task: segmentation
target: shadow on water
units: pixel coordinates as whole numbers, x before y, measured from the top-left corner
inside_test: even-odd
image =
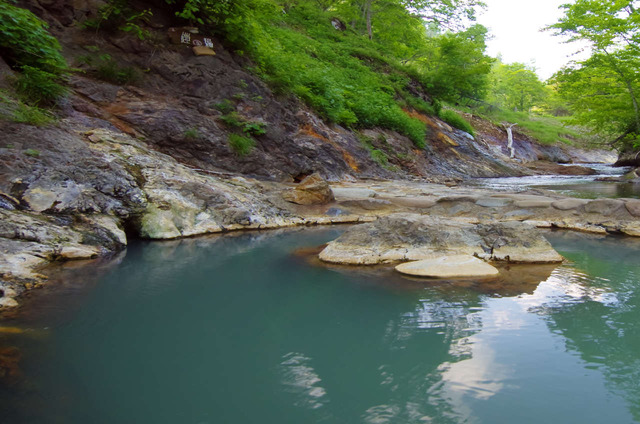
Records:
[[[634,270],[635,246],[624,245],[616,255],[611,239],[576,239],[550,232],[554,245],[574,263],[557,267],[504,266],[500,279],[489,282],[426,281],[405,278],[388,267],[357,268],[320,266],[296,249],[316,246],[336,238],[342,230],[334,228],[245,233],[162,242],[132,244],[124,256],[86,266],[64,267],[52,272],[51,292],[33,293],[20,314],[2,319],[3,325],[25,330],[24,334],[0,334],[0,345],[18,348],[19,377],[14,384],[0,383],[0,407],[7,422],[116,423],[371,423],[618,422],[631,422],[632,399],[640,398],[631,381],[638,371],[636,350],[637,290],[625,281]],[[598,276],[612,272],[616,280]],[[15,349],[7,357],[15,363]],[[606,255],[596,248],[606,245]],[[627,331],[622,336],[611,328]],[[629,366],[615,365],[621,359]]]

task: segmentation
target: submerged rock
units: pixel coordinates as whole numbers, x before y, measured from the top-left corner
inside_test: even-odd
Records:
[[[553,263],[562,262],[563,258],[555,251],[544,237],[531,225],[519,222],[512,222],[481,224],[471,224],[452,220],[412,214],[396,214],[381,218],[374,222],[353,227],[327,246],[319,255],[321,260],[332,263],[370,265],[398,261],[431,259],[447,255],[471,255],[483,259],[519,263]]]
[[[452,256],[444,256],[437,258],[409,262],[398,265],[395,269],[399,272],[407,275],[437,278],[469,278],[473,277],[477,278],[494,277],[500,274],[498,269],[476,257],[468,255],[454,255]]]

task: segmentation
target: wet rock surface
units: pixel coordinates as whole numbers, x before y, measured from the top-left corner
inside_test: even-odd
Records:
[[[467,255],[454,255],[452,256],[444,256],[437,258],[409,262],[401,264],[394,268],[399,272],[407,275],[434,278],[487,278],[499,276],[499,270],[484,261],[473,256]]]

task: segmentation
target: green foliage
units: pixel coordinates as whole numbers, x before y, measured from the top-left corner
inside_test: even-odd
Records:
[[[245,121],[243,117],[240,116],[237,112],[233,111],[229,113],[221,116],[220,118],[223,123],[229,127],[234,128],[238,128],[243,126]]]
[[[235,109],[234,103],[227,99],[225,99],[220,102],[215,104],[214,103],[214,108],[224,114],[228,114]]]
[[[254,121],[248,120],[236,112],[233,111],[229,113],[221,116],[220,118],[228,127],[241,129],[245,134],[256,136],[264,135],[266,132],[267,124],[263,122],[259,121]],[[227,110],[227,105],[223,107]]]
[[[101,28],[108,30],[118,30],[131,33],[141,40],[148,38],[150,32],[141,26],[147,22],[152,15],[152,13],[149,9],[140,11],[134,10],[126,0],[110,0],[98,10],[98,17],[93,19],[89,19],[83,22],[84,27],[98,30]]]
[[[424,75],[423,80],[430,94],[438,98],[453,102],[464,102],[481,100],[485,95],[488,85],[488,77],[493,60],[484,54],[486,46],[487,29],[480,25],[476,25],[461,33],[448,33],[429,39],[430,48],[424,56],[415,59],[415,65]]]
[[[566,126],[567,119],[541,115],[537,115],[525,112],[521,112],[509,110],[503,110],[493,109],[484,111],[483,115],[497,125],[504,123],[517,124],[516,128],[523,132],[528,134],[543,144],[553,144],[560,142],[570,144],[582,139],[584,137],[577,130]]]
[[[256,144],[255,140],[251,138],[232,133],[228,135],[228,143],[231,148],[234,152],[240,156],[246,156],[255,148]]]
[[[418,148],[425,148],[426,127],[421,121],[410,116],[404,109],[411,108],[427,114],[438,114],[440,103],[421,100],[416,95],[416,90],[429,92],[437,97],[449,100],[480,98],[484,93],[491,60],[484,55],[486,28],[474,26],[460,33],[437,34],[440,28],[452,28],[474,16],[473,9],[481,2],[470,0],[165,0],[176,8],[178,16],[224,37],[226,42],[251,57],[256,65],[254,71],[267,81],[275,93],[293,93],[328,121],[353,129],[380,127],[394,130],[409,137]],[[241,127],[226,107],[222,120],[230,127]],[[346,31],[336,30],[330,22],[337,17],[348,24]],[[425,27],[425,19],[429,25],[429,33]]]
[[[54,117],[49,111],[33,106],[25,104],[19,100],[12,97],[9,93],[4,90],[0,90],[0,119],[4,119],[20,123],[24,123],[37,126],[44,126],[54,121]]]
[[[46,24],[29,11],[3,1],[0,5],[0,54],[8,64],[22,73],[14,82],[19,93],[23,95],[25,100],[35,105],[51,105],[67,92],[61,84],[65,75],[69,72],[67,65],[61,54],[61,48],[57,39],[48,33]]]
[[[253,121],[248,121],[244,123],[242,130],[245,134],[256,136],[264,135],[266,132],[267,124],[263,122]]]
[[[475,134],[474,130],[470,123],[457,113],[452,110],[442,110],[439,116],[442,120],[446,122],[453,127],[461,130],[473,135]]]
[[[26,65],[40,70],[55,76],[60,76],[68,73],[68,67],[60,52],[61,48],[59,42],[47,30],[47,24],[38,18],[31,12],[13,5],[3,0],[0,4],[0,53],[6,62],[16,69]]]
[[[33,106],[31,106],[20,103],[13,112],[11,118],[14,122],[23,123],[36,126],[44,126],[53,122],[55,120],[49,111]]]
[[[13,84],[18,94],[20,94],[24,100],[33,105],[51,105],[68,92],[67,88],[58,83],[56,76],[46,71],[26,65],[21,68],[21,72],[14,81]]]
[[[522,111],[526,111],[537,105],[541,105],[549,95],[548,91],[539,79],[534,70],[521,63],[504,64],[498,61],[493,66],[490,76],[490,89],[487,97],[487,101],[496,107]]]
[[[190,140],[195,140],[200,138],[201,136],[200,132],[199,132],[198,128],[194,127],[192,127],[185,130],[183,135],[185,139]]]
[[[572,41],[580,41],[588,44],[592,53],[590,58],[571,65],[554,76],[560,96],[569,102],[573,117],[573,122],[590,127],[596,132],[616,141],[631,143],[640,135],[640,49],[640,15],[636,9],[635,3],[627,0],[606,2],[590,0],[577,0],[573,3],[563,5],[566,14],[555,24],[549,27],[558,34],[570,36]]]
[[[33,149],[26,149],[24,152],[24,154],[30,157],[36,158],[40,156],[41,152],[37,150]]]
[[[389,161],[388,157],[385,152],[382,151],[377,149],[374,149],[369,152],[373,161],[384,167],[389,165]]]
[[[122,66],[108,54],[96,54],[92,53],[77,58],[79,62],[89,66],[89,72],[102,80],[116,84],[123,85],[135,84],[141,79],[141,75],[140,71],[133,67],[129,66]]]

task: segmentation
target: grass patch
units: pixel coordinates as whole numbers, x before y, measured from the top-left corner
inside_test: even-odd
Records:
[[[225,99],[213,105],[213,107],[219,111],[224,114],[228,114],[235,110],[235,106],[233,102],[232,103],[229,99]]]
[[[255,140],[251,138],[236,134],[228,134],[228,143],[231,148],[237,155],[241,156],[245,156],[249,154],[255,148],[256,144]]]
[[[202,136],[201,135],[198,129],[194,127],[192,127],[184,131],[183,135],[185,139],[190,140],[194,140],[198,139]]]
[[[580,140],[584,137],[577,130],[567,127],[564,123],[562,118],[542,115],[536,115],[523,112],[518,112],[506,110],[491,110],[482,112],[483,116],[498,125],[505,123],[518,124],[517,128],[544,144],[551,145],[560,142],[567,144],[573,144]]]
[[[249,120],[245,118],[238,113],[234,111],[221,116],[220,119],[227,127],[232,128],[236,128],[242,130],[245,134],[255,136],[260,136],[266,134],[267,124],[260,121],[255,121]]]
[[[381,166],[386,167],[389,165],[389,161],[388,157],[385,152],[382,151],[377,149],[374,149],[369,152],[373,161],[377,163]]]
[[[440,112],[439,117],[444,121],[453,127],[461,130],[473,135],[475,134],[474,130],[470,123],[467,121],[455,111],[447,109]]]
[[[24,154],[30,157],[37,158],[41,155],[40,151],[33,149],[26,149],[24,152]]]
[[[131,85],[139,82],[142,77],[141,72],[136,68],[129,66],[122,66],[108,54],[97,54],[93,53],[77,57],[77,61],[89,67],[89,73],[104,81],[120,85]]]
[[[0,118],[19,123],[23,123],[36,126],[43,126],[51,123],[55,121],[53,114],[48,110],[26,104],[19,100],[14,98],[7,92],[3,90],[0,90]]]

